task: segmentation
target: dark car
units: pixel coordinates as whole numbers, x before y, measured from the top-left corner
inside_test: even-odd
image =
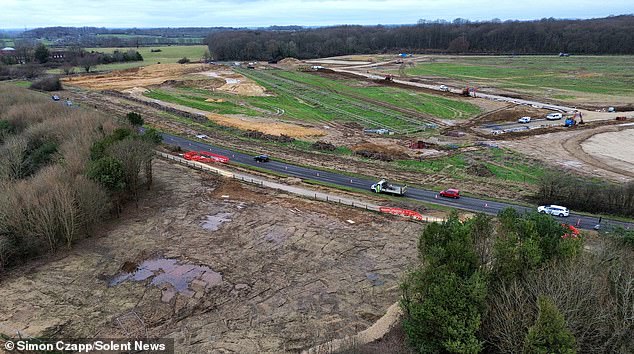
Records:
[[[457,199],[460,198],[460,191],[457,189],[447,189],[442,191],[438,194],[443,197],[453,198]]]
[[[52,95],[54,96],[51,96],[52,100],[56,101],[60,101],[60,97],[56,95]]]
[[[253,157],[255,158],[253,159],[258,162],[268,162],[269,160],[269,156],[265,154],[264,154]]]

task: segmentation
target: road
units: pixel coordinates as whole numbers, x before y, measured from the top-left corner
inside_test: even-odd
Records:
[[[340,173],[323,171],[272,160],[265,163],[254,162],[253,156],[197,141],[189,140],[181,137],[162,133],[165,143],[179,146],[185,150],[208,151],[226,156],[232,161],[303,179],[310,179],[339,186],[369,191],[372,184],[379,180],[379,178],[372,180],[354,177]],[[489,214],[495,214],[504,209],[510,207],[514,208],[521,212],[535,210],[535,208],[528,208],[523,206],[470,197],[462,197],[458,199],[449,199],[438,196],[437,192],[418,188],[409,188],[405,197],[424,202],[437,204],[474,212],[483,212]],[[584,229],[592,229],[598,222],[597,217],[590,217],[572,213],[568,218],[558,218],[565,222],[576,225]],[[603,218],[602,227],[621,226],[627,228],[634,227],[634,224]]]

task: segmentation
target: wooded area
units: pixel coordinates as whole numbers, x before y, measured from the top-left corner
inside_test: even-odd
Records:
[[[206,37],[205,42],[216,60],[278,60],[288,56],[302,59],[366,53],[404,52],[423,53],[544,54],[557,54],[563,52],[575,54],[634,54],[634,15],[585,20],[567,20],[545,19],[534,21],[506,21],[470,22],[459,18],[451,22],[422,20],[416,25],[392,26],[343,26],[297,30],[270,31],[255,30],[221,31],[212,33]]]

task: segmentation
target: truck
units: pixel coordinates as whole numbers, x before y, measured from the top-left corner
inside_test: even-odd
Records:
[[[381,193],[397,195],[401,196],[404,195],[407,189],[407,186],[402,186],[390,184],[387,180],[383,179],[376,183],[371,186],[371,190],[377,193]]]

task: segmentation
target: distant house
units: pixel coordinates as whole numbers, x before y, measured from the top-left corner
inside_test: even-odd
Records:
[[[15,55],[15,48],[10,47],[7,47],[0,49],[0,55]]]

